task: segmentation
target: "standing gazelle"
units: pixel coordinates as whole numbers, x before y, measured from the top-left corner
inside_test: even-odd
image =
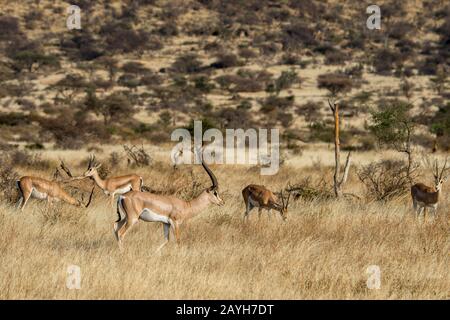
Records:
[[[59,183],[55,181],[50,181],[42,178],[29,176],[25,176],[16,181],[16,185],[18,189],[19,193],[19,199],[17,203],[17,208],[23,211],[27,203],[30,198],[35,198],[41,200],[47,200],[48,204],[52,204],[53,200],[60,200],[75,206],[82,206],[81,201],[76,199],[63,190]],[[88,207],[91,201],[94,189],[93,187],[89,199],[85,207]]]
[[[271,208],[279,212],[285,222],[287,218],[287,210],[289,202],[290,196],[290,192],[289,192],[286,200],[283,196],[282,190],[280,195],[281,201],[281,205],[276,196],[268,189],[264,186],[251,184],[246,187],[242,190],[242,193],[246,207],[246,211],[244,215],[244,219],[248,218],[249,213],[254,207],[258,207],[259,218],[261,215],[262,209],[267,209],[270,216]]]
[[[210,204],[223,205],[224,201],[220,197],[218,193],[218,182],[215,176],[202,159],[202,165],[212,181],[212,186],[204,190],[195,198],[189,201],[182,200],[174,196],[160,195],[147,192],[132,191],[120,196],[117,202],[117,209],[118,219],[114,225],[114,232],[119,243],[119,247],[122,248],[122,241],[125,235],[135,223],[141,220],[148,222],[161,222],[164,227],[164,234],[165,242],[158,248],[158,252],[169,240],[170,229],[172,229],[178,243],[180,239],[179,226],[183,221],[193,217],[209,206]]]
[[[114,196],[117,194],[123,194],[131,190],[136,191],[141,191],[143,184],[143,178],[135,174],[130,174],[122,176],[103,179],[99,176],[98,170],[102,165],[95,163],[95,156],[91,155],[89,159],[88,166],[86,171],[82,177],[76,177],[79,179],[84,177],[88,177],[92,178],[99,187],[103,190],[105,194],[111,196],[111,205],[113,208],[114,202]]]
[[[413,204],[414,212],[420,216],[422,212],[428,208],[432,208],[435,216],[436,216],[437,208],[439,200],[440,195],[442,190],[442,185],[449,176],[445,175],[447,168],[446,169],[447,159],[446,157],[444,165],[440,172],[437,160],[435,162],[434,171],[433,173],[435,181],[435,187],[433,188],[426,185],[422,183],[417,183],[411,187],[411,193]],[[426,214],[426,211],[423,213]]]

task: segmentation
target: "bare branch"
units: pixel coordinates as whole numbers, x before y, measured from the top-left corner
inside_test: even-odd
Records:
[[[71,178],[73,178],[73,176],[70,170],[65,164],[61,158],[60,161],[60,166],[63,171]]]
[[[328,101],[329,106],[333,113],[335,112],[335,104],[334,100],[332,103],[329,98]]]
[[[349,171],[351,162],[351,152],[349,152],[347,156],[347,157],[344,169],[344,173],[340,182],[340,186],[346,183],[348,176]]]

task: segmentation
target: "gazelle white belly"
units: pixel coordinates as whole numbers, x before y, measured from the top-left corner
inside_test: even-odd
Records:
[[[158,214],[151,210],[147,208],[145,208],[140,215],[139,218],[147,222],[156,222],[169,223],[169,218],[166,216]]]
[[[32,192],[31,195],[32,197],[40,200],[44,200],[47,199],[48,195],[47,193],[43,193],[38,191],[34,188],[32,188]]]
[[[436,209],[437,207],[437,203],[435,204],[426,204],[423,202],[418,201],[417,203],[419,207],[424,207]]]
[[[253,200],[250,196],[248,199],[250,204],[254,207],[259,207],[259,202],[255,200]]]
[[[116,194],[123,194],[128,192],[131,191],[132,187],[130,183],[129,185],[127,185],[121,188],[116,189],[114,192]]]
[[[131,184],[129,184],[121,188],[119,188],[117,189],[112,192],[107,191],[109,190],[104,190],[104,192],[106,195],[117,194],[123,194],[128,192],[132,190],[132,188]]]

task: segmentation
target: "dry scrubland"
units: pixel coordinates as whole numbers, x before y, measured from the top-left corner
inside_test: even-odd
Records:
[[[442,156],[450,150],[449,56],[450,4],[439,0],[398,1],[381,0],[382,30],[369,30],[366,26],[368,1],[308,0],[264,1],[131,0],[75,1],[81,8],[82,30],[66,30],[67,3],[50,0],[0,1],[0,186],[0,298],[51,298],[72,299],[225,298],[248,299],[275,298],[450,299],[448,181],[444,188],[438,219],[414,220],[408,193],[386,203],[364,200],[366,191],[357,176],[355,166],[372,165],[385,170],[385,176],[403,178],[406,156],[392,149],[392,138],[406,138],[407,150],[414,151],[414,165],[422,160],[417,150]],[[184,166],[175,171],[169,164],[168,149],[171,133],[178,128],[192,128],[193,120],[202,120],[204,128],[233,129],[279,128],[284,164],[277,176],[261,177],[258,169],[241,166],[214,166],[226,206],[210,208],[182,227],[182,244],[169,243],[159,255],[154,252],[164,238],[161,225],[140,222],[125,238],[125,252],[120,254],[112,230],[117,210],[110,208],[106,196],[97,191],[92,205],[86,210],[59,204],[52,208],[33,200],[23,214],[8,205],[6,192],[18,175],[32,174],[51,179],[60,156],[78,173],[84,170],[87,151],[95,153],[112,175],[133,171],[121,160],[121,166],[112,167],[114,156],[124,155],[122,145],[144,145],[156,162],[138,170],[149,187],[189,199],[210,183],[201,167]],[[313,184],[323,189],[322,177],[331,191],[334,123],[326,100],[331,96],[340,103],[342,163],[347,150],[353,150],[353,164],[345,191],[360,195],[362,199],[301,199],[292,203],[287,224],[277,217],[258,219],[256,209],[248,224],[242,224],[244,206],[240,191],[249,183],[265,184],[275,191],[311,175]],[[80,291],[66,289],[67,266],[81,266],[82,282]],[[366,289],[368,265],[381,267],[381,289]],[[416,180],[432,185],[431,172],[422,168]],[[379,114],[390,119],[388,130],[376,120]],[[51,165],[31,156],[38,151]],[[379,163],[379,159],[402,160]]]
[[[270,218],[264,213],[259,221],[256,209],[247,224],[242,223],[244,207],[240,191],[249,182],[267,184],[277,191],[289,178],[292,182],[311,174],[315,180],[322,174],[331,182],[332,171],[330,167],[284,166],[276,176],[262,177],[257,169],[239,166],[213,166],[226,204],[222,207],[212,207],[182,226],[182,243],[178,245],[172,242],[159,254],[154,253],[164,236],[160,224],[139,222],[125,238],[125,252],[120,253],[112,231],[112,225],[116,217],[115,209],[109,207],[106,196],[97,192],[92,205],[87,209],[74,208],[61,204],[49,209],[43,202],[39,204],[34,200],[24,213],[17,212],[4,202],[0,203],[0,253],[2,260],[0,267],[0,299],[55,299],[205,299],[209,298],[248,299],[348,299],[352,298],[375,299],[381,298],[396,299],[448,299],[450,290],[449,268],[449,200],[444,196],[437,219],[417,220],[412,217],[409,197],[385,203],[348,200],[319,200],[308,202],[301,200],[292,203],[286,224],[277,215]],[[174,172],[167,163],[157,162],[149,168],[136,170],[145,177],[145,184],[157,190],[180,186],[180,195],[188,198],[194,180],[206,187],[210,182],[200,167],[185,166]],[[66,285],[67,267],[72,264],[81,266],[82,281],[80,290],[67,290]],[[366,286],[367,277],[366,268],[370,265],[379,265],[382,273],[380,290],[369,290]],[[346,189],[359,194],[363,193],[363,187],[352,173]],[[68,161],[77,172],[84,169]],[[32,173],[23,168],[20,173]],[[41,175],[52,176],[50,171]],[[130,170],[122,167],[121,172]]]

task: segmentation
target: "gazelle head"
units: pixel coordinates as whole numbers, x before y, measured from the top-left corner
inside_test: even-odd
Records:
[[[206,189],[206,192],[208,196],[209,201],[217,205],[222,206],[224,203],[223,199],[220,198],[218,191],[218,184],[217,179],[210,169],[202,159],[202,165],[205,170],[209,176],[211,180],[212,184],[212,186]]]
[[[280,214],[284,221],[288,220],[287,219],[288,207],[291,194],[291,192],[288,192],[287,198],[283,196],[283,192],[282,190],[280,194],[281,202],[281,207]]]
[[[439,170],[439,166],[437,160],[435,160],[434,172],[433,172],[435,183],[435,187],[436,191],[440,191],[442,187],[442,184],[447,180],[448,176],[447,171],[449,168],[446,168],[447,161],[447,157],[445,160],[444,167],[443,165],[442,170]]]
[[[95,162],[95,157],[94,155],[90,155],[87,169],[83,175],[85,177],[92,177],[97,171],[101,166],[101,164]]]

